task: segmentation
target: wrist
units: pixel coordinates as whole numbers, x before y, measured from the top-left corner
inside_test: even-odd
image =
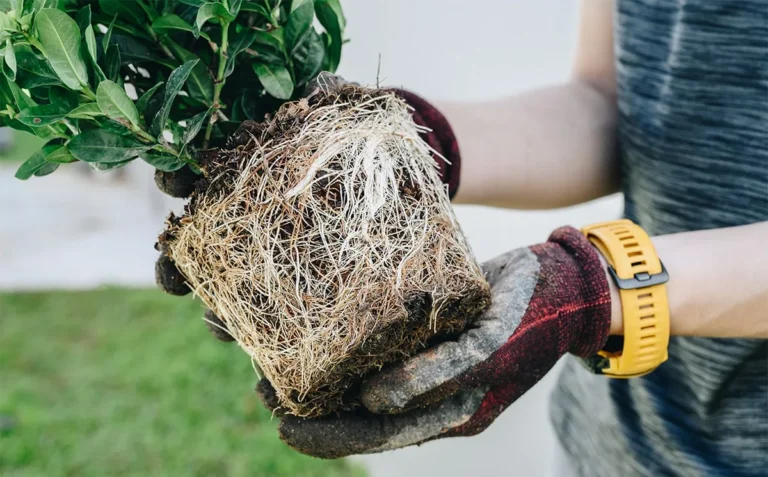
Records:
[[[595,250],[599,258],[603,272],[609,288],[611,302],[610,319],[610,335],[623,335],[623,316],[621,300],[619,290],[608,271],[608,262],[599,250],[596,247]]]

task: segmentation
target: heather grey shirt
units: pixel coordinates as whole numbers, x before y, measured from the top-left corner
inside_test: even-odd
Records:
[[[745,224],[768,220],[768,0],[617,0],[615,31],[621,156],[627,217],[638,222],[653,235]],[[668,362],[646,377],[627,380],[612,380],[588,374],[570,357],[552,399],[552,421],[577,474],[583,477],[667,476],[768,476],[768,340],[671,338]]]

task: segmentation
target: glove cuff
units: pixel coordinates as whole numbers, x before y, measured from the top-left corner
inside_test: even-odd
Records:
[[[561,331],[562,352],[569,352],[577,356],[584,357],[592,356],[604,347],[609,335],[611,316],[611,296],[607,278],[597,251],[584,235],[572,227],[561,227],[550,235],[548,242],[560,245],[575,266],[561,266],[560,272],[568,275],[563,282],[569,287],[572,294],[569,310],[562,311],[573,315],[567,320],[561,320],[562,324],[569,323]]]
[[[414,93],[400,89],[392,89],[394,93],[406,101],[414,110],[413,117],[415,123],[430,130],[421,135],[425,142],[447,160],[436,158],[440,173],[444,183],[448,185],[450,198],[454,198],[459,186],[461,159],[457,139],[449,123],[443,114],[429,102]]]

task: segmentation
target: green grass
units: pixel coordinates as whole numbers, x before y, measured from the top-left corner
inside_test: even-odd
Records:
[[[30,134],[22,131],[12,130],[12,144],[9,150],[0,152],[0,161],[23,162],[44,145],[45,141]]]
[[[312,459],[292,451],[277,438],[276,423],[254,394],[255,374],[246,355],[234,345],[222,343],[211,337],[203,324],[199,305],[189,299],[166,296],[158,291],[106,290],[77,293],[0,294],[0,475],[5,477],[110,476],[324,476],[361,476],[364,472],[346,462]]]

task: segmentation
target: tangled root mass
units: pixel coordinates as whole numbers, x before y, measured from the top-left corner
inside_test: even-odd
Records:
[[[231,140],[230,147],[203,158],[204,177],[182,217],[170,217],[161,241],[197,295],[226,325],[230,333],[271,382],[284,411],[300,416],[318,416],[357,405],[350,391],[362,376],[388,363],[404,359],[436,339],[461,331],[489,302],[489,288],[461,232],[435,164],[432,149],[421,139],[407,104],[391,93],[350,86],[283,106],[272,119],[261,123],[247,122]]]

